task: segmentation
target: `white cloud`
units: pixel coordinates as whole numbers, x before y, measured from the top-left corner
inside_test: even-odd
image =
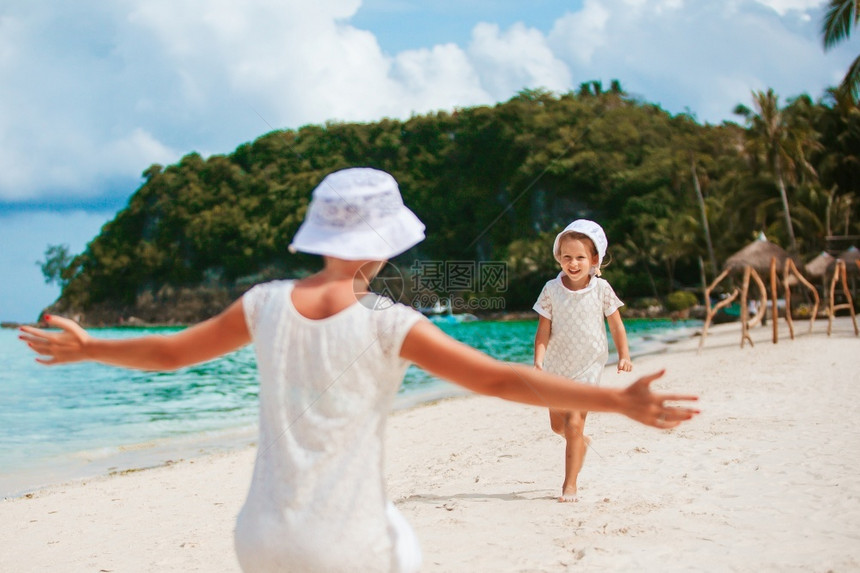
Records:
[[[732,117],[731,113],[736,104],[748,102],[751,90],[772,87],[786,98],[806,93],[814,98],[822,95],[824,86],[833,85],[834,70],[845,69],[835,58],[825,58],[820,48],[817,23],[790,15],[783,18],[774,10],[767,9],[757,0],[734,0],[730,2],[688,2],[653,0],[586,0],[583,10],[558,20],[549,37],[554,52],[569,64],[575,83],[598,79],[605,83],[610,79],[619,79],[624,89],[675,113],[688,109],[702,121],[718,122]],[[806,2],[804,8],[814,7],[814,2]]]
[[[150,163],[170,163],[189,151],[226,153],[270,129],[336,120],[361,121],[502,101],[526,87],[568,91],[584,81],[619,79],[625,89],[678,113],[689,107],[701,120],[716,121],[728,117],[735,104],[745,102],[750,90],[771,87],[787,98],[808,91],[815,98],[824,86],[836,84],[854,55],[845,50],[823,54],[817,32],[822,0],[727,0],[721,3],[684,0],[590,0],[560,16],[548,32],[517,23],[501,29],[490,14],[473,26],[471,38],[461,44],[443,43],[389,55],[382,50],[373,31],[358,29],[350,23],[361,4],[359,0],[250,0],[241,4],[225,0],[129,0],[121,4],[86,0],[66,4],[8,0],[0,21],[0,201],[131,192]],[[127,181],[130,188],[108,191],[117,180]]]
[[[570,86],[570,73],[565,63],[555,57],[541,32],[535,29],[530,29],[521,24],[514,24],[509,30],[502,32],[496,24],[480,23],[473,29],[472,38],[468,51],[471,62],[481,79],[482,86],[493,95],[496,100],[504,100],[524,88],[536,88],[540,87],[561,92],[567,91]]]
[[[171,162],[190,151],[226,152],[272,128],[293,127],[330,120],[369,121],[385,116],[403,117],[432,110],[493,101],[463,50],[451,43],[389,56],[383,53],[373,33],[348,25],[360,4],[359,0],[329,0],[311,3],[264,0],[243,3],[203,0],[177,3],[166,0],[138,0],[124,13],[92,1],[51,12],[18,6],[17,14],[1,22],[10,39],[0,44],[0,92],[3,109],[0,118],[0,201],[60,195],[90,196],[103,190],[109,181],[124,177],[132,183],[149,164]],[[100,24],[83,27],[88,36],[63,28],[63,21],[78,25],[91,18]]]
[[[108,162],[116,166],[120,172],[141,172],[140,157],[148,157],[150,163],[159,163],[163,165],[173,160],[179,155],[178,151],[168,148],[142,128],[136,128],[131,132],[116,140],[107,143],[101,151],[100,155]]]
[[[595,0],[586,0],[582,10],[578,12],[568,13],[558,19],[549,35],[549,41],[558,54],[569,59],[574,63],[584,65],[591,63],[594,54],[605,46],[608,40],[607,33],[607,24],[611,15],[609,11],[603,7],[602,3]]]
[[[141,74],[128,83],[128,69],[124,67],[121,52],[115,49],[122,36],[118,33],[117,15],[96,5],[83,2],[75,5],[58,5],[47,10],[43,3],[16,5],[17,11],[6,13],[1,20],[4,32],[11,31],[6,41],[14,44],[14,49],[0,49],[4,55],[0,61],[0,157],[0,200],[18,200],[30,197],[93,196],[105,192],[101,187],[109,181],[140,173],[149,162],[163,159],[167,144],[147,145],[138,149],[137,164],[132,171],[128,161],[116,162],[117,154],[112,148],[113,142],[134,141],[138,127],[133,104],[145,93],[157,89],[158,84]]]
[[[817,8],[826,2],[823,0],[756,0],[761,4],[771,8],[781,16],[791,11],[796,11],[806,13]]]
[[[457,107],[490,103],[494,100],[481,85],[480,79],[464,51],[452,44],[445,44],[429,49],[405,51],[396,57],[392,71],[392,79],[398,87],[391,95],[397,101],[411,103],[409,108],[400,107],[395,113],[391,113],[397,104],[394,100],[389,107],[389,114],[396,116],[405,116],[404,112],[417,113],[440,109],[450,110]]]
[[[638,9],[642,9],[650,11],[659,15],[663,12],[669,10],[674,10],[682,8],[685,0],[623,0],[623,4],[629,9],[633,9],[635,11]]]

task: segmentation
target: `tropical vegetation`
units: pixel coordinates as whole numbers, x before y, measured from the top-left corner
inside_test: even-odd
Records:
[[[599,82],[589,82],[573,93],[556,94],[542,90],[525,90],[506,102],[368,123],[332,122],[269,132],[225,155],[202,156],[192,151],[174,165],[148,167],[128,204],[79,255],[47,268],[65,286],[55,310],[81,312],[108,321],[163,306],[190,288],[226,293],[197,314],[208,314],[255,282],[271,278],[303,276],[318,266],[316,258],[288,252],[287,246],[304,216],[312,188],[330,171],[349,166],[370,166],[386,170],[398,178],[405,201],[427,225],[428,239],[392,262],[407,274],[417,261],[496,261],[506,265],[505,284],[495,283],[490,294],[504,298],[506,309],[529,308],[544,281],[556,271],[550,248],[555,233],[573,218],[592,218],[604,225],[611,245],[605,275],[625,299],[648,298],[665,302],[670,292],[699,289],[718,273],[724,260],[761,233],[802,258],[820,253],[833,235],[857,235],[860,180],[860,110],[850,94],[835,88],[818,102],[803,94],[782,103],[772,90],[752,93],[751,107],[737,106],[739,123],[702,124],[689,114],[672,115],[656,105],[629,97],[617,81],[605,90]],[[489,294],[468,286],[459,294],[467,298]],[[166,319],[150,311],[149,320]]]
[[[860,23],[860,0],[829,0],[822,26],[822,39],[826,50],[830,49],[849,38],[851,34],[852,29]],[[860,98],[860,55],[851,63],[839,88],[844,93],[851,96],[855,102]]]

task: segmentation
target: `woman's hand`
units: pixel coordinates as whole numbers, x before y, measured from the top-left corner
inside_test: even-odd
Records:
[[[623,406],[621,412],[632,419],[641,423],[662,429],[668,429],[674,427],[698,414],[699,410],[687,407],[673,406],[666,406],[665,401],[693,401],[698,400],[697,396],[676,394],[656,394],[651,391],[650,383],[664,375],[665,369],[661,371],[642,377],[622,391]]]
[[[45,315],[44,320],[50,326],[58,327],[60,331],[48,331],[33,327],[25,326],[20,327],[22,334],[18,337],[40,356],[35,359],[42,364],[52,365],[82,361],[88,359],[86,350],[90,337],[87,332],[74,321],[60,317]]]
[[[247,344],[252,340],[245,321],[241,297],[219,314],[193,326],[168,335],[153,335],[116,339],[108,339],[92,337],[74,321],[56,316],[46,316],[46,322],[51,326],[58,327],[60,332],[43,330],[31,327],[21,327],[21,339],[41,356],[36,360],[47,365],[61,364],[88,360],[133,369],[156,371],[173,370],[214,359]]]
[[[617,367],[617,372],[632,372],[633,366],[631,360],[627,358],[623,358],[618,360]]]

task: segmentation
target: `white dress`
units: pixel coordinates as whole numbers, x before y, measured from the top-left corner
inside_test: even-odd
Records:
[[[592,277],[584,289],[573,291],[564,286],[561,278],[565,275],[561,272],[558,277],[546,282],[533,308],[539,314],[552,322],[551,332],[544,359],[543,367],[545,371],[561,375],[574,380],[598,384],[608,358],[608,343],[604,319],[623,305],[608,282],[598,277]]]
[[[244,572],[417,571],[421,561],[420,548],[410,527],[385,494],[383,448],[386,417],[409,363],[398,357],[405,336],[422,315],[411,308],[371,294],[333,316],[318,320],[306,319],[292,306],[292,281],[278,281],[256,286],[243,296],[245,318],[254,343],[260,379],[260,407],[258,452],[248,497],[238,517],[235,533],[236,553]]]

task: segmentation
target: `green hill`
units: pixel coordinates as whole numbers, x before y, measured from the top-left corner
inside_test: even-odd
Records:
[[[856,233],[857,201],[850,202],[860,178],[856,164],[860,121],[856,103],[842,108],[837,101],[812,102],[805,95],[779,110],[785,139],[770,142],[752,112],[747,124],[701,125],[688,115],[672,116],[655,105],[630,99],[615,82],[608,92],[598,84],[584,84],[579,92],[558,95],[542,91],[525,91],[505,103],[370,123],[330,123],[268,133],[228,154],[203,158],[191,152],[175,165],[150,167],[126,206],[63,271],[66,285],[50,311],[76,315],[89,324],[114,323],[133,316],[148,322],[191,322],[213,314],[254,283],[272,278],[302,276],[318,268],[316,258],[288,253],[287,246],[303,218],[312,188],[330,171],[349,166],[370,166],[388,171],[398,179],[405,201],[428,226],[428,239],[395,261],[407,274],[415,261],[495,261],[506,264],[506,284],[494,293],[505,298],[508,310],[530,307],[541,285],[555,270],[550,250],[554,233],[575,217],[593,218],[605,226],[610,243],[607,276],[625,300],[645,297],[661,299],[677,289],[701,284],[702,268],[712,278],[713,268],[701,212],[706,210],[716,266],[763,230],[775,243],[790,245],[772,157],[784,153],[781,176],[787,191],[799,251],[817,254],[824,247],[830,221],[846,221],[847,230]]]

